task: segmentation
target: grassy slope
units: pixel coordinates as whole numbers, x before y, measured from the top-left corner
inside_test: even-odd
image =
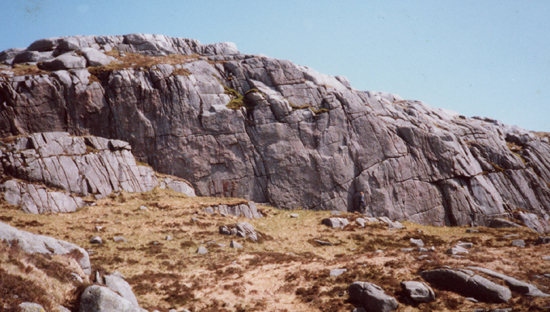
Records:
[[[329,216],[330,212],[296,211],[281,211],[267,207],[259,207],[268,217],[256,220],[205,214],[201,208],[220,203],[238,203],[243,200],[198,197],[193,199],[170,191],[156,190],[148,193],[126,194],[97,201],[97,206],[87,207],[73,214],[41,215],[25,214],[4,203],[0,209],[0,220],[24,230],[65,240],[94,251],[90,258],[94,270],[111,272],[117,270],[127,277],[142,307],[166,311],[170,308],[186,308],[192,311],[352,311],[353,305],[347,301],[347,287],[354,281],[368,281],[378,284],[388,293],[397,297],[402,303],[398,311],[453,311],[480,308],[512,307],[523,311],[532,306],[548,306],[550,302],[515,295],[508,304],[474,304],[455,294],[436,290],[437,302],[414,306],[406,303],[400,296],[400,282],[404,280],[420,280],[418,270],[444,265],[459,267],[474,265],[485,267],[533,283],[546,292],[550,292],[548,279],[532,279],[532,275],[550,273],[550,261],[542,261],[541,256],[550,255],[550,246],[536,246],[532,244],[539,235],[527,229],[497,229],[480,228],[480,233],[466,234],[465,228],[433,227],[404,222],[406,229],[390,231],[382,224],[368,224],[364,229],[353,224],[342,230],[333,230],[321,224],[321,220]],[[246,220],[264,235],[260,243],[218,234],[218,226]],[[420,252],[403,252],[401,248],[413,247],[409,238],[421,238],[429,246],[435,246],[436,251],[427,253],[427,259],[419,260]],[[458,241],[475,243],[467,257],[457,259],[446,255],[445,251]],[[8,248],[0,249],[1,269],[15,271],[17,266],[10,262]],[[57,296],[48,296],[57,304],[62,304],[64,300],[74,300],[74,293],[61,287]],[[525,248],[511,247],[511,240],[524,238],[529,245]],[[217,243],[228,245],[232,239],[238,240],[245,248],[217,247]],[[338,277],[329,277],[329,269],[344,268],[349,271]],[[93,245],[88,242],[95,234],[102,237],[104,245]],[[194,252],[200,246],[206,246],[210,252],[206,255],[199,255]],[[320,246],[314,239],[333,242],[334,246]],[[127,239],[128,243],[117,243],[112,240],[117,235]],[[36,283],[46,288],[50,280]],[[290,213],[299,213],[299,218],[290,218]],[[351,220],[359,215],[345,214]],[[509,234],[519,234],[519,237],[503,237]],[[19,275],[25,276],[25,269],[19,269]],[[147,206],[149,210],[138,210],[141,205]],[[164,240],[167,235],[173,236],[171,241]],[[28,279],[40,280],[29,275]],[[96,226],[102,227],[98,232]]]

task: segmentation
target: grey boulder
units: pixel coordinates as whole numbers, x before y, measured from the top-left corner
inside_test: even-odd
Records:
[[[34,234],[19,230],[0,221],[0,240],[8,242],[10,244],[15,241],[22,250],[27,253],[38,253],[50,255],[64,255],[71,254],[80,266],[85,274],[91,274],[91,267],[88,253],[82,248],[71,243],[55,239],[50,237]]]
[[[21,312],[45,312],[45,309],[40,305],[35,303],[25,302],[24,302],[19,305],[19,307]]]
[[[407,297],[411,299],[416,302],[429,302],[435,300],[435,294],[432,288],[426,284],[422,282],[412,281],[401,281],[401,286]]]
[[[93,285],[86,288],[81,297],[79,312],[115,312],[113,311],[122,312],[143,312],[139,307],[128,300],[122,297],[110,289],[109,288],[96,285]]]
[[[38,64],[39,68],[52,71],[74,69],[81,69],[86,68],[86,58],[78,56],[70,53],[66,53],[59,56],[51,60],[42,62]]]
[[[102,66],[110,64],[111,60],[104,54],[96,49],[92,48],[84,48],[80,50],[82,53],[87,62],[87,66]]]
[[[347,219],[343,218],[326,218],[322,220],[322,224],[334,228],[343,228],[350,223],[349,222]]]
[[[348,289],[350,298],[350,300],[359,303],[366,311],[379,312],[389,312],[397,309],[399,305],[396,299],[386,294],[380,286],[367,282],[358,281],[351,284]]]
[[[475,275],[472,271],[447,268],[440,269],[424,271],[420,274],[424,280],[428,281],[431,285],[441,289],[455,292],[466,297],[472,297],[482,302],[497,303],[507,302],[511,297],[511,293],[509,289],[503,286],[494,283],[478,275]]]
[[[104,276],[104,282],[107,287],[117,293],[125,299],[131,302],[133,305],[137,306],[139,305],[130,285],[122,278],[116,275],[110,275]]]
[[[491,270],[479,267],[468,267],[468,269],[476,270],[480,272],[484,273],[492,277],[504,280],[507,286],[513,291],[524,295],[542,297],[550,297],[550,295],[546,294],[541,291],[535,286],[531,284],[517,280],[517,279],[495,272]]]

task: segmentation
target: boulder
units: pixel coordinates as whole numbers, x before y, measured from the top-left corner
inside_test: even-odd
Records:
[[[53,52],[46,52],[28,51],[24,51],[19,53],[13,58],[13,64],[26,63],[46,62],[54,59]]]
[[[229,246],[232,248],[243,248],[243,246],[237,242],[233,240],[232,239]]]
[[[458,245],[455,245],[446,251],[447,254],[452,255],[457,255],[468,254],[469,252],[467,249]]]
[[[488,226],[492,228],[508,228],[521,227],[520,225],[508,220],[500,218],[496,218],[491,220],[490,219]]]
[[[513,291],[524,295],[542,297],[550,297],[550,295],[546,294],[541,291],[535,286],[531,284],[517,280],[517,279],[495,272],[491,270],[479,267],[468,267],[468,269],[475,270],[496,278],[500,279],[505,281],[506,285]]]
[[[198,254],[207,254],[208,252],[208,251],[204,246],[203,248],[202,246],[198,248],[196,252]]]
[[[482,302],[497,303],[507,302],[511,297],[511,293],[509,289],[494,283],[478,275],[475,275],[472,271],[447,268],[440,269],[430,270],[421,272],[421,277],[433,286],[441,289],[455,292],[466,297],[472,297]]]
[[[336,277],[341,275],[346,272],[347,272],[347,269],[334,269],[330,270],[330,276]]]
[[[0,222],[0,240],[6,242],[11,245],[15,241],[18,247],[26,253],[38,253],[50,255],[66,255],[70,254],[77,262],[80,266],[85,274],[91,274],[91,267],[88,253],[82,248],[71,243],[45,236],[34,234],[19,230],[7,224]]]
[[[334,228],[343,228],[350,223],[349,222],[347,219],[343,218],[337,218],[333,217],[335,218],[326,218],[322,220],[322,224]]]
[[[79,69],[86,68],[86,58],[82,57],[68,53],[59,56],[53,59],[48,61],[44,61],[38,64],[38,67],[41,69],[52,71],[74,69]]]
[[[45,312],[46,310],[40,305],[35,303],[25,302],[20,304],[19,305],[20,311],[23,312]]]
[[[423,239],[418,239],[410,238],[410,242],[415,245],[419,247],[423,247],[425,245],[423,241],[421,240]]]
[[[106,55],[99,51],[93,48],[84,48],[80,50],[82,53],[87,62],[87,66],[104,66],[110,64],[111,61]]]
[[[125,299],[131,302],[134,306],[139,306],[138,302],[132,290],[132,287],[122,278],[116,275],[105,275],[104,278],[104,282],[107,287],[118,294]]]
[[[82,294],[79,309],[80,312],[109,312],[113,311],[124,312],[142,312],[140,308],[128,300],[122,297],[110,289],[109,288],[96,285],[93,285],[86,288]]]
[[[426,284],[422,282],[412,281],[401,281],[401,286],[406,296],[416,302],[430,302],[435,300],[435,294],[431,287]]]
[[[397,309],[399,305],[396,299],[386,294],[380,286],[367,282],[362,282],[358,281],[351,284],[348,289],[350,300],[356,302],[367,311],[378,312],[389,312]]]

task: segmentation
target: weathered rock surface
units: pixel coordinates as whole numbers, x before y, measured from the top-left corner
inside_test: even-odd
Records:
[[[232,206],[228,205],[220,205],[208,207],[204,209],[205,212],[211,214],[215,212],[222,214],[231,215],[239,217],[245,217],[250,219],[257,218],[261,218],[262,214],[257,210],[257,207],[254,202],[250,201],[246,204],[241,204]]]
[[[511,293],[509,289],[503,286],[494,283],[478,275],[475,275],[472,271],[447,268],[425,271],[421,273],[422,278],[429,282],[431,285],[441,289],[452,291],[466,297],[471,297],[484,302],[493,302],[497,303],[506,302],[511,298]]]
[[[86,250],[71,243],[55,239],[50,237],[34,234],[17,229],[0,221],[0,240],[5,241],[9,244],[16,242],[23,251],[27,253],[38,253],[51,255],[55,254],[60,255],[66,255],[70,254],[77,262],[80,266],[85,274],[91,274],[91,269],[89,256]]]
[[[431,287],[422,282],[410,281],[402,281],[401,285],[407,297],[411,298],[414,302],[429,302],[435,300],[435,294]]]
[[[25,302],[23,304],[22,302],[19,306],[21,312],[45,312],[46,310],[40,305],[35,303]]]
[[[546,297],[550,297],[550,295],[546,294],[541,291],[535,286],[531,284],[517,280],[517,279],[495,272],[491,270],[479,267],[468,267],[468,269],[476,270],[483,273],[496,278],[504,280],[506,284],[511,290],[524,295],[533,296]]]
[[[113,274],[104,276],[105,285],[110,289],[114,291],[120,295],[120,296],[129,301],[134,305],[139,306],[138,302],[133,292],[131,287],[128,282],[127,282],[122,278]]]
[[[348,290],[349,292],[350,300],[360,303],[363,308],[367,311],[378,312],[389,312],[394,310],[398,308],[398,303],[396,299],[386,294],[385,293],[382,288],[377,285],[367,282],[355,282],[350,285]]]
[[[322,224],[334,228],[344,228],[346,225],[350,224],[349,223],[348,219],[344,218],[326,218],[322,220]]]
[[[0,190],[4,191],[4,197],[9,204],[18,205],[23,211],[31,213],[60,212],[72,212],[84,206],[85,202],[79,197],[92,194],[97,198],[106,196],[114,192],[124,191],[129,192],[143,192],[152,190],[156,186],[173,189],[189,196],[195,196],[194,191],[184,180],[174,177],[156,176],[152,168],[138,165],[132,155],[130,145],[126,142],[95,137],[73,137],[65,132],[52,132],[50,133],[37,133],[17,138],[11,142],[0,146],[1,174],[19,179],[11,179],[0,185]],[[62,191],[52,190],[47,187],[63,190]],[[34,183],[42,183],[47,186],[41,185]]]
[[[96,285],[93,285],[86,288],[81,297],[79,312],[109,312],[113,311],[128,312],[142,312],[142,310],[136,305],[116,293],[109,288]]]
[[[309,68],[262,56],[239,54],[233,44],[202,45],[194,40],[154,35],[133,34],[122,36],[94,36],[41,39],[22,52],[2,52],[6,60],[32,51],[62,56],[88,47],[103,52],[111,50],[160,56],[170,54],[201,55],[177,67],[189,71],[189,75],[174,74],[176,66],[159,64],[152,68],[132,68],[104,72],[95,76],[99,81],[91,80],[87,70],[62,70],[39,76],[0,78],[0,136],[56,131],[66,131],[74,135],[94,135],[127,141],[132,145],[137,158],[152,165],[155,170],[184,178],[191,182],[199,195],[240,197],[259,202],[268,202],[277,207],[331,210],[353,210],[355,194],[361,191],[365,194],[366,214],[427,224],[444,225],[484,224],[488,220],[478,216],[499,214],[517,209],[528,210],[547,230],[550,205],[550,145],[548,139],[488,118],[470,118],[386,93],[354,90],[346,79],[320,74]],[[243,95],[242,108],[234,110],[225,107],[232,98],[225,86]]]

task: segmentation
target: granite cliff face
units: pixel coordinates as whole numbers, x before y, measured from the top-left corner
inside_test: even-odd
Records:
[[[130,142],[136,157],[160,172],[181,177],[191,182],[199,195],[241,197],[260,202],[268,202],[280,208],[291,208],[353,210],[357,193],[363,191],[366,196],[366,212],[373,215],[440,225],[455,225],[484,222],[485,217],[523,210],[536,214],[546,225],[550,211],[550,146],[548,138],[486,118],[469,118],[386,93],[358,91],[352,88],[346,78],[327,76],[306,67],[260,55],[240,54],[233,44],[202,45],[195,40],[134,34],[124,36],[70,37],[39,40],[27,48],[6,50],[0,56],[5,65],[0,70],[0,133],[3,137],[40,132],[65,131],[73,135],[91,135]],[[35,64],[39,62],[34,75],[24,75],[22,64]]]

